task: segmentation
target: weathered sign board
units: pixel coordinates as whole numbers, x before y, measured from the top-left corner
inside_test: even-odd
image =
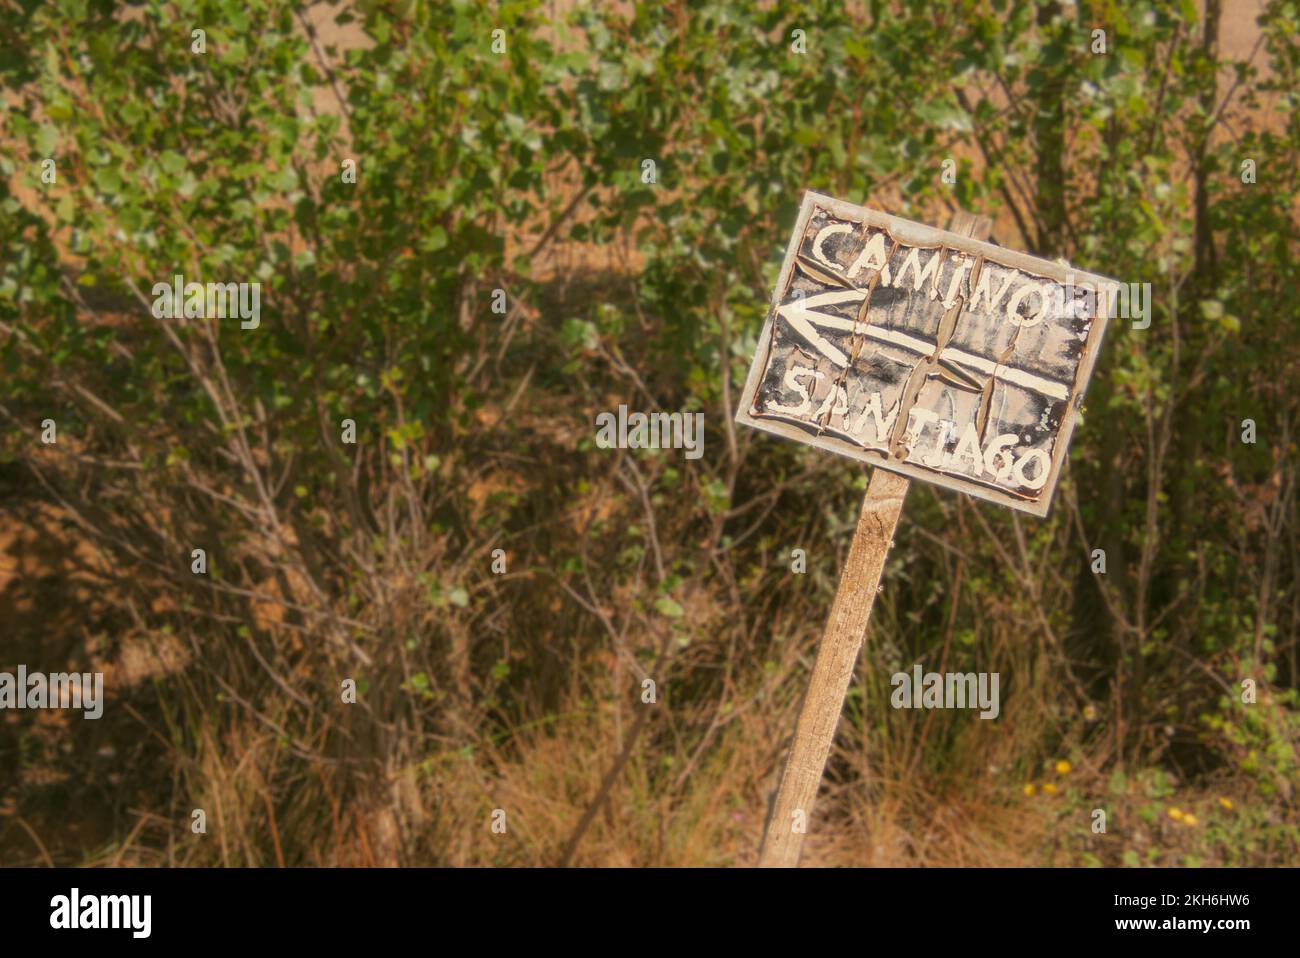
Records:
[[[1116,283],[1102,277],[810,192],[806,193],[737,415],[739,422],[1038,516],[1047,514],[1078,409],[1099,349]]]
[[[1040,516],[1047,514],[1072,430],[1119,289],[1114,281],[986,243],[990,221],[959,211],[947,230],[940,230],[810,192],[805,196],[737,412],[738,422],[875,464],[797,722],[781,779],[767,817],[758,863],[762,866],[797,865],[802,843],[910,480],[918,479]]]

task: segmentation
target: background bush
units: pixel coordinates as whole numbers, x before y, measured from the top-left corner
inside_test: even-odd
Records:
[[[6,667],[105,669],[110,698],[103,721],[9,715],[0,730],[0,853],[6,861],[175,863],[749,864],[866,482],[860,465],[733,427],[732,417],[804,188],[941,224],[956,206],[996,216],[998,241],[1153,289],[1150,329],[1112,322],[1052,516],[1039,522],[919,484],[912,490],[804,857],[812,863],[1270,864],[1296,860],[1297,434],[1297,15],[1293,4],[1266,2],[1249,63],[1219,52],[1220,4],[975,2],[625,4],[364,2],[331,8],[252,2],[2,2],[0,241],[0,487],[9,528]],[[890,674],[920,661],[932,669],[1002,673],[1000,720],[885,710]],[[619,406],[705,413],[705,457],[594,448],[594,415]],[[262,283],[262,325],[154,319],[150,288],[179,272],[188,280]],[[187,829],[192,808],[208,812],[209,835]],[[489,832],[492,809],[507,810],[508,836]],[[207,550],[209,575],[190,573],[193,548]],[[808,575],[791,574],[791,549],[807,550]],[[57,421],[59,444],[40,444],[42,420]],[[1107,809],[1108,833],[1091,833],[1091,809]],[[345,678],[358,681],[358,704],[339,702]],[[644,678],[658,683],[658,705],[641,704]],[[1089,568],[1095,548],[1107,550],[1106,576]]]

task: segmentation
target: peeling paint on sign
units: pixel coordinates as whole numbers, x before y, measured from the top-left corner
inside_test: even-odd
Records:
[[[1099,348],[1116,285],[1115,281],[809,192],[805,198],[736,417],[740,422],[1037,515],[1048,511],[1073,423]]]

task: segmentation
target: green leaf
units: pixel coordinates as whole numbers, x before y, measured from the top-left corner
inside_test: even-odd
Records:
[[[680,618],[684,613],[682,606],[670,597],[665,596],[658,599],[654,602],[654,607],[660,614],[673,619]]]
[[[54,157],[58,139],[58,132],[55,126],[49,123],[41,125],[37,138],[37,150],[42,158]]]

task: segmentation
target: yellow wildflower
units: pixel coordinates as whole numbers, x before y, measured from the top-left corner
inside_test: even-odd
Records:
[[[1182,819],[1184,824],[1191,827],[1197,827],[1198,821],[1193,813],[1186,813]]]
[[[1052,783],[1048,782],[1043,785],[1043,790],[1044,794],[1055,794],[1057,790],[1056,786]]]
[[[1168,814],[1170,818],[1176,821],[1182,821],[1184,817],[1184,813],[1176,807],[1170,807],[1168,810]]]
[[[1024,786],[1023,791],[1026,796],[1032,796],[1036,793],[1036,788],[1033,783],[1029,783]]]
[[[1233,802],[1229,799],[1225,797],[1220,797],[1218,801],[1223,809],[1230,811],[1234,808]]]
[[[1058,774],[1065,775],[1069,773],[1072,769],[1071,763],[1067,760],[1062,759],[1056,763],[1055,768]]]

